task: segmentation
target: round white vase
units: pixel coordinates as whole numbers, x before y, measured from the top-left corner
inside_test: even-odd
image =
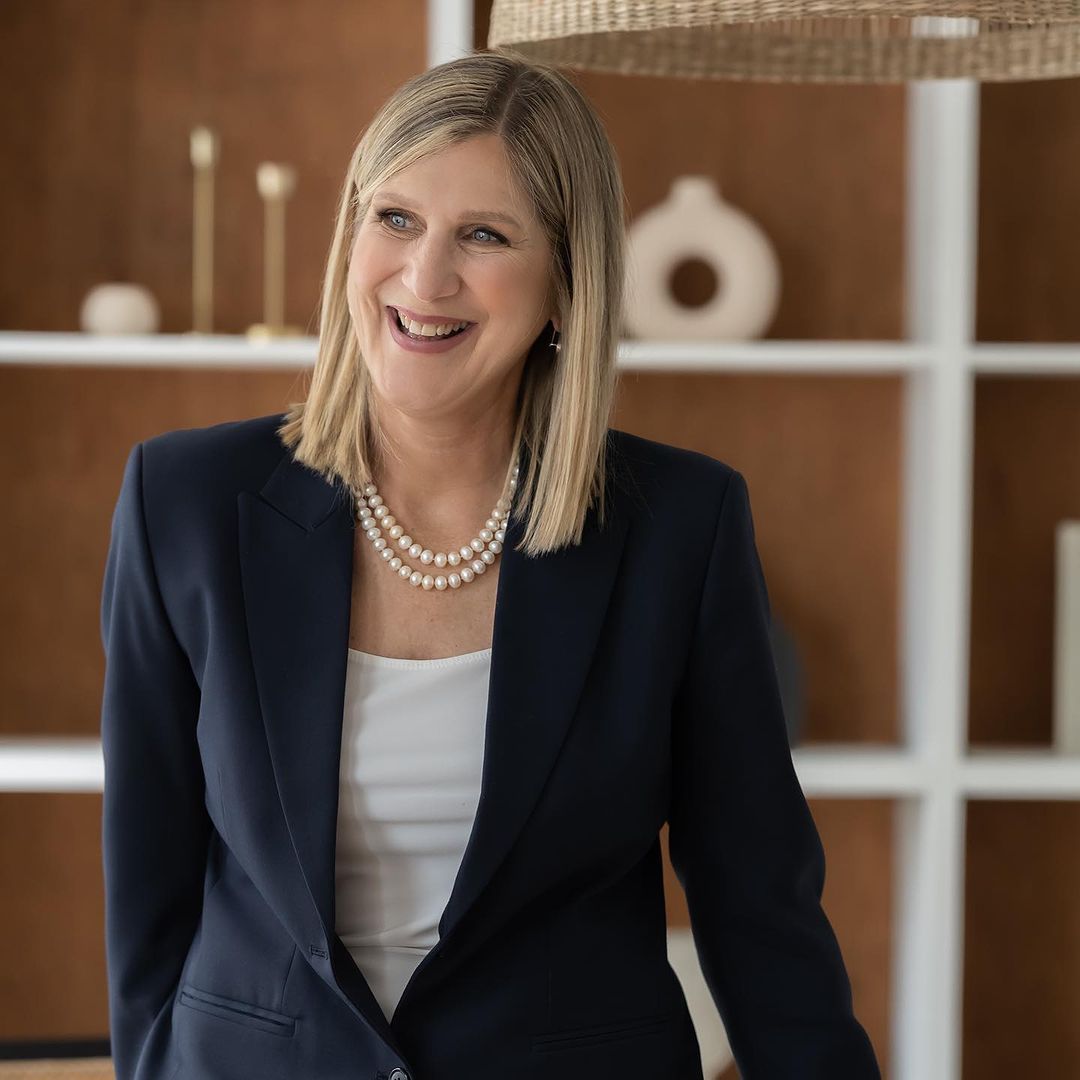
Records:
[[[90,334],[124,335],[129,334],[151,334],[157,332],[160,321],[159,306],[152,293],[142,285],[120,282],[101,283],[90,289],[82,303],[80,311],[80,326],[83,331]]]

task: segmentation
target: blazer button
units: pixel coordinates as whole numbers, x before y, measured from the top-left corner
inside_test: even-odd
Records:
[[[408,1073],[403,1069],[399,1067],[395,1067],[390,1074],[388,1080],[410,1080]]]

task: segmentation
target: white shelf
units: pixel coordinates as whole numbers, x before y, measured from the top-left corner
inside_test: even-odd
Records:
[[[0,332],[0,363],[105,366],[183,366],[261,370],[312,365],[317,357],[317,338],[307,337],[265,343],[248,341],[244,336],[176,334],[112,336],[26,331]],[[724,343],[623,341],[618,348],[618,367],[623,370],[666,371],[766,370],[811,373],[849,371],[891,374],[922,368],[931,361],[932,352],[925,347],[898,342],[759,341]]]
[[[619,371],[674,372],[734,372],[756,371],[805,374],[900,374],[924,371],[945,364],[973,373],[1024,374],[1080,374],[1080,344],[981,343],[961,345],[946,353],[934,345],[899,341],[784,341],[767,339],[743,342],[621,341],[618,350]],[[261,371],[314,365],[317,353],[317,338],[305,337],[269,342],[252,342],[242,335],[163,334],[118,336],[90,335],[72,332],[0,331],[0,364],[111,367],[188,367]]]
[[[898,798],[918,796],[924,793],[929,783],[929,772],[924,762],[912,752],[900,747],[879,747],[856,745],[826,745],[796,748],[792,755],[798,777],[804,792],[808,797],[863,798]]]
[[[932,763],[903,748],[841,745],[796,748],[792,755],[800,784],[808,798],[912,798],[925,795],[939,782]],[[1057,755],[1045,749],[1013,749],[1005,751],[975,750],[957,764],[957,777],[949,782],[967,799],[1080,800],[1080,756]],[[0,792],[102,792],[104,776],[103,761],[99,737],[0,737]]]
[[[242,335],[163,334],[118,336],[52,332],[8,331],[0,333],[0,364],[82,365],[94,367],[167,366],[224,368],[238,367],[253,370],[288,368],[314,364],[317,338],[307,337],[255,343]]]
[[[1038,748],[1018,748],[986,750],[975,748],[959,763],[959,787],[968,799],[1080,800],[1080,755],[1056,754],[1049,750]]]
[[[1035,375],[1044,374],[1080,374],[1080,344],[994,343],[985,343],[972,346],[970,364],[975,373]]]
[[[104,767],[100,737],[0,737],[0,792],[102,792],[104,780]]]

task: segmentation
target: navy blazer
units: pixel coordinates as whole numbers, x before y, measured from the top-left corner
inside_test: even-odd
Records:
[[[821,900],[825,870],[824,851],[793,767],[769,638],[769,602],[756,548],[746,481],[738,471],[710,457],[610,429],[609,517],[601,530],[592,508],[580,543],[534,559],[514,550],[523,530],[516,519],[508,527],[497,588],[481,792],[472,831],[433,947],[416,969],[389,1023],[335,929],[335,848],[355,520],[347,489],[297,462],[275,433],[283,414],[157,434],[131,448],[113,517],[100,612],[106,664],[101,723],[105,771],[102,828],[111,1045],[117,1080],[557,1080],[703,1080],[698,1044],[679,980],[667,960],[660,828],[668,822],[670,858],[685,891],[700,962],[744,1080],[869,1080],[880,1076],[870,1040],[853,1014],[849,977]]]

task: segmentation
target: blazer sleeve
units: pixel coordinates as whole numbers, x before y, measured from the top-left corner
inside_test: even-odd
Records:
[[[143,488],[144,445],[140,442],[130,450],[112,520],[101,602],[101,631],[106,660],[101,721],[104,774],[102,837],[111,1051],[117,1080],[161,1075],[167,1016],[200,915],[210,822],[204,803],[204,779],[195,734],[201,694],[189,662],[170,625],[154,569],[145,516]]]
[[[820,903],[825,877],[824,850],[793,766],[769,635],[770,605],[756,545],[747,485],[739,471],[731,470],[723,493],[687,667],[676,697],[672,734],[673,776],[668,838],[671,863],[685,893],[698,958],[743,1080],[881,1080],[869,1037],[853,1014],[850,984],[837,940]]]

